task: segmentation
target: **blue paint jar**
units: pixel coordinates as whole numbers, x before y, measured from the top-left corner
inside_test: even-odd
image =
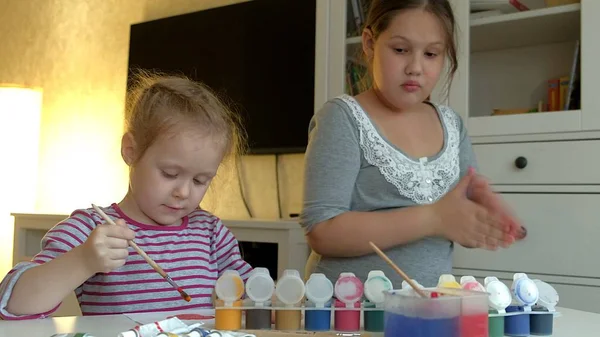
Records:
[[[307,281],[305,286],[306,290],[305,314],[304,321],[305,330],[310,331],[327,331],[331,330],[331,308],[333,293],[333,284],[323,273],[313,273]]]
[[[507,313],[520,313],[515,315],[508,315],[504,317],[504,332],[506,336],[521,337],[525,337],[530,335],[530,314],[525,312],[521,306],[509,306],[505,309]]]
[[[549,336],[553,334],[553,329],[554,313],[549,311],[545,308],[534,308],[533,311],[535,312],[530,315],[530,331],[531,335],[544,336]]]
[[[310,331],[327,331],[331,330],[331,306],[329,302],[324,309],[316,308],[314,304],[307,301],[305,304],[305,315],[304,320],[305,326],[305,330]]]

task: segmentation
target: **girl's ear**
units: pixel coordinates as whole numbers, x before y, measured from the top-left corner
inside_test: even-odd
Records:
[[[124,161],[130,167],[134,162],[137,154],[136,145],[135,141],[132,134],[128,132],[123,135],[121,145],[121,154]]]
[[[362,34],[362,45],[363,51],[367,57],[369,61],[373,58],[374,52],[374,45],[375,43],[371,29],[367,28],[364,28]]]

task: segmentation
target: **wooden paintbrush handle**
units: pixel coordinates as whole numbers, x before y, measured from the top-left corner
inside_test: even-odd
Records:
[[[136,250],[138,254],[142,256],[146,261],[147,263],[153,267],[153,269],[157,271],[162,277],[166,278],[167,276],[166,272],[154,261],[134,242],[130,240],[128,241],[129,245]]]
[[[163,278],[167,278],[166,272],[155,262],[132,240],[128,240],[128,244],[137,251],[137,253],[143,257],[149,265],[153,267],[153,269],[159,273]],[[108,223],[116,226],[116,223],[104,212],[99,207],[94,204],[91,205],[101,217]]]

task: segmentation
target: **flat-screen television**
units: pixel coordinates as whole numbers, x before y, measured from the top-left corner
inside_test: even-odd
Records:
[[[253,0],[244,2],[131,25],[128,66],[128,88],[131,84],[132,76],[137,69],[157,70],[165,73],[182,74],[207,84],[241,114],[251,154],[300,153],[306,150],[309,120],[314,113],[315,47],[316,0]]]

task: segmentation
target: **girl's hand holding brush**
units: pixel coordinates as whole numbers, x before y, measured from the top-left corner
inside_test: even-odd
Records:
[[[99,225],[95,228],[82,246],[82,252],[87,262],[91,272],[96,273],[107,273],[116,269],[124,265],[129,254],[128,247],[128,240],[133,240],[135,237],[135,232],[127,227],[126,223],[121,219],[115,220],[116,226],[106,223]]]

